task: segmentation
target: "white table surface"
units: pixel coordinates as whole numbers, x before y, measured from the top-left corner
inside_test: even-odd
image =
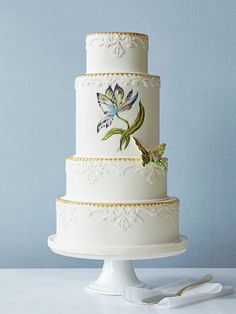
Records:
[[[188,313],[195,314],[203,313],[222,314],[236,314],[236,294],[218,298],[173,310],[156,310],[150,306],[136,305],[130,304],[125,301],[119,296],[106,296],[87,293],[84,288],[87,284],[96,279],[101,269],[89,269],[0,269],[0,314],[7,314],[70,314],[74,313],[81,314],[106,314],[131,313],[135,314],[144,313],[179,313],[183,314]],[[212,273],[216,281],[227,285],[231,285],[236,289],[236,269],[158,269],[154,268],[148,269],[139,268],[135,270],[140,279],[152,285],[157,285],[169,282],[177,279],[190,277],[197,278],[207,273]]]

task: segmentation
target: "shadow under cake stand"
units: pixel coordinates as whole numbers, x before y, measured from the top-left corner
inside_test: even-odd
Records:
[[[48,245],[52,251],[57,254],[77,258],[104,260],[103,268],[97,280],[87,286],[86,290],[96,293],[110,295],[122,295],[124,288],[128,286],[139,287],[147,287],[147,284],[139,280],[136,275],[133,267],[132,260],[150,259],[168,257],[178,255],[185,252],[188,244],[188,240],[186,236],[180,235],[178,240],[174,242],[164,244],[139,246],[123,248],[96,249],[87,251],[85,249],[75,250],[70,250],[57,244],[55,235],[48,236]]]

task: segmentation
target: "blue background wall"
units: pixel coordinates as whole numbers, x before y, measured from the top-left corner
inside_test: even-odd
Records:
[[[0,0],[0,6],[0,181],[0,267],[55,267],[98,266],[99,262],[73,259],[55,255],[47,247],[46,238],[55,231],[55,197],[65,192],[64,157],[73,154],[75,150],[75,95],[73,87],[75,75],[85,72],[85,33],[93,31],[132,31],[148,33],[150,37],[149,72],[162,77],[161,100],[161,139],[168,143],[169,171],[169,194],[179,196],[181,200],[181,232],[189,236],[190,246],[185,254],[167,259],[137,262],[137,266],[202,267],[236,267],[236,161],[236,1],[198,0],[162,1],[106,0],[22,1]]]

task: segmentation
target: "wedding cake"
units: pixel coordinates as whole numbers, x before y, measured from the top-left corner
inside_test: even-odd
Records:
[[[175,249],[176,244],[181,242],[182,248],[186,247],[186,242],[180,240],[179,229],[179,198],[167,196],[167,159],[164,155],[165,144],[160,144],[159,127],[159,99],[160,77],[148,74],[148,36],[140,33],[113,32],[115,33],[89,33],[86,38],[86,74],[79,75],[75,80],[76,100],[76,155],[66,158],[66,195],[56,199],[56,233],[50,241],[49,246],[65,251],[99,255],[108,254],[134,254],[141,248],[145,250],[151,247],[164,247],[167,243],[169,248]]]

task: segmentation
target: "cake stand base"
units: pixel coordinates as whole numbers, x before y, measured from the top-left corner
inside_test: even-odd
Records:
[[[91,292],[102,294],[113,295],[122,295],[124,287],[128,286],[139,287],[147,287],[147,285],[139,280],[136,275],[131,261],[125,260],[105,260],[103,266],[101,273],[96,281],[88,285],[86,289]]]
[[[55,235],[53,235],[48,238],[48,244],[52,251],[58,254],[71,257],[104,260],[103,268],[97,280],[86,287],[86,291],[108,295],[122,295],[125,288],[129,286],[136,287],[147,287],[147,284],[139,280],[136,275],[133,267],[132,260],[150,259],[155,258],[160,258],[178,255],[185,252],[188,244],[188,239],[184,236],[180,236],[179,240],[175,242],[158,245],[147,246],[143,247],[129,247],[129,254],[123,255],[120,253],[120,249],[114,255],[103,252],[103,254],[93,254],[93,252],[86,252],[83,250],[68,250],[64,247],[60,247],[56,241]]]

